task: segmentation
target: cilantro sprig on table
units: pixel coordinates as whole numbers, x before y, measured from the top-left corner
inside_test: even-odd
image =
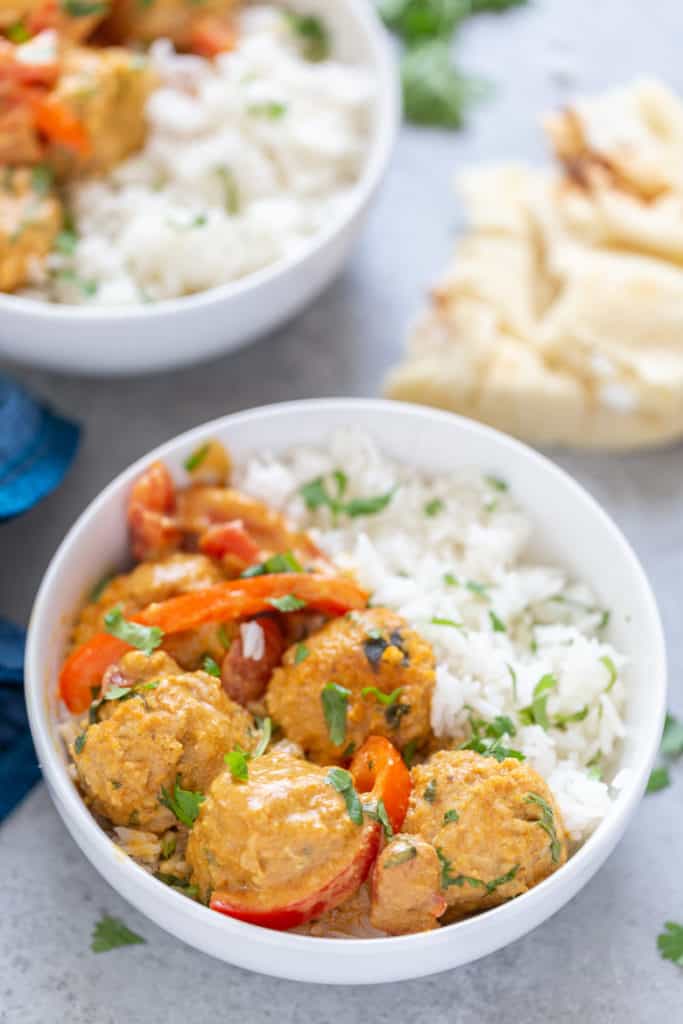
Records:
[[[472,15],[485,12],[500,13],[509,8],[526,4],[527,0],[379,0],[379,12],[385,23],[405,44],[401,67],[404,107],[407,119],[415,123],[455,129],[462,127],[467,109],[491,90],[488,84],[458,71],[451,59],[451,41],[461,24]]]
[[[144,944],[146,940],[129,929],[120,919],[108,915],[104,915],[95,925],[92,938],[91,951],[97,953],[104,952],[127,945]]]
[[[683,723],[679,722],[671,713],[667,713],[665,721],[659,753],[662,762],[652,770],[646,789],[647,794],[658,792],[670,786],[671,780],[669,769],[671,762],[683,755]]]

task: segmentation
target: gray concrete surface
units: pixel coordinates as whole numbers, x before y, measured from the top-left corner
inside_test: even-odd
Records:
[[[43,787],[38,787],[0,831],[0,1021],[4,1024],[97,1024],[203,1022],[372,1022],[420,1020],[436,1024],[542,1024],[683,1021],[683,972],[658,957],[654,940],[665,919],[683,920],[682,765],[671,789],[646,798],[622,843],[598,875],[567,908],[526,938],[470,967],[429,979],[368,989],[317,988],[268,979],[222,965],[179,944],[124,904],[87,863],[62,826]],[[532,6],[498,19],[484,17],[463,32],[459,47],[462,65],[497,82],[494,100],[474,114],[468,131],[457,136],[417,130],[404,131],[389,178],[349,269],[312,308],[284,329],[233,356],[181,372],[111,383],[16,371],[21,379],[87,425],[84,446],[65,487],[26,517],[0,529],[0,612],[25,622],[42,572],[62,535],[82,508],[116,472],[154,445],[184,429],[225,412],[291,397],[376,394],[385,368],[396,358],[407,321],[418,309],[423,289],[442,264],[461,221],[449,190],[454,170],[469,162],[498,157],[543,158],[537,115],[575,90],[599,89],[641,73],[658,74],[683,92],[680,42],[683,14],[678,0],[574,0],[537,0]],[[669,643],[672,707],[683,715],[680,601],[683,572],[683,452],[680,447],[653,454],[615,458],[559,453],[553,455],[599,498],[624,529],[645,564],[660,601]],[[91,929],[102,910],[120,915],[148,944],[94,956],[89,950]]]

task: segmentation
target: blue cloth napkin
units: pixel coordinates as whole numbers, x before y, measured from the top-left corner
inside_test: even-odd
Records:
[[[30,508],[52,491],[62,480],[78,448],[80,429],[77,425],[56,415],[46,407],[36,403],[20,386],[0,375],[0,522],[20,514]],[[0,618],[0,822],[8,814],[40,777],[40,771],[29,731],[23,692],[23,673],[25,629]]]

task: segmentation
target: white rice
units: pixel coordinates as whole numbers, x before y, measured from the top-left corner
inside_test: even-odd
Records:
[[[106,178],[73,185],[69,195],[80,239],[72,256],[52,253],[35,285],[23,293],[32,297],[77,304],[122,305],[172,298],[225,284],[290,256],[343,210],[360,175],[367,153],[374,84],[365,70],[329,59],[316,63],[306,60],[283,10],[272,6],[247,7],[241,16],[239,48],[212,61],[175,53],[167,39],[153,43],[149,58],[161,81],[148,102],[149,136],[143,150],[114,169]]]
[[[299,448],[281,459],[260,455],[239,468],[237,485],[287,512],[298,524],[309,529],[322,548],[343,568],[354,568],[362,584],[372,591],[372,603],[394,608],[432,643],[437,661],[437,679],[432,708],[432,726],[436,736],[457,741],[469,737],[471,716],[489,721],[506,714],[516,726],[516,736],[504,738],[504,744],[521,752],[549,784],[561,808],[572,840],[583,841],[607,813],[615,787],[595,777],[599,768],[605,780],[614,774],[625,729],[623,716],[626,694],[622,673],[627,661],[608,641],[607,615],[584,584],[571,580],[561,568],[531,564],[524,554],[534,525],[521,511],[503,484],[472,470],[432,479],[385,457],[367,435],[353,429],[337,433],[325,449]],[[398,487],[387,507],[378,514],[356,518],[340,515],[336,523],[329,507],[308,510],[299,492],[302,485],[323,474],[335,494],[334,470],[342,470],[349,479],[344,499],[381,495]],[[549,728],[521,722],[519,712],[532,703],[534,688],[546,674],[557,680],[547,697]],[[578,713],[586,716],[559,728],[557,718]],[[429,517],[424,507],[437,500],[437,513]],[[433,624],[433,618],[449,620],[460,627]]]

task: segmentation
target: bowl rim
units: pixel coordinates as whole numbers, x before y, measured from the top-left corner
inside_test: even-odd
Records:
[[[40,319],[96,325],[105,321],[130,322],[136,326],[165,315],[183,314],[217,305],[246,295],[301,267],[327,245],[361,214],[379,185],[389,165],[400,125],[402,105],[397,67],[388,38],[373,4],[363,0],[334,0],[338,4],[346,5],[352,16],[358,36],[364,35],[371,54],[370,62],[357,66],[373,70],[376,80],[375,104],[376,108],[373,127],[368,139],[368,150],[360,176],[349,190],[348,201],[339,209],[325,226],[301,244],[293,254],[235,280],[188,295],[160,300],[152,304],[89,307],[72,304],[51,303],[23,296],[0,292],[0,313],[17,317],[30,316]]]
[[[638,558],[618,526],[585,488],[545,456],[521,442],[483,424],[440,410],[385,399],[325,398],[274,403],[219,417],[182,433],[149,451],[119,473],[84,509],[61,542],[44,575],[31,612],[27,636],[25,693],[31,730],[41,767],[54,803],[77,844],[103,876],[142,913],[190,944],[218,957],[214,949],[197,941],[200,926],[205,935],[220,926],[226,939],[256,943],[291,956],[327,952],[343,959],[374,950],[420,951],[421,959],[405,970],[395,972],[395,978],[412,978],[445,968],[428,966],[430,952],[447,943],[455,928],[461,937],[477,937],[481,948],[480,930],[512,934],[510,939],[485,943],[484,955],[526,933],[560,908],[603,863],[624,831],[642,795],[658,751],[666,708],[667,663],[664,633],[653,591]],[[553,476],[614,535],[644,601],[653,668],[648,684],[658,704],[648,730],[639,737],[636,760],[627,781],[614,800],[608,816],[559,870],[518,898],[467,919],[429,932],[369,939],[315,937],[285,932],[274,932],[225,917],[169,889],[119,851],[90,813],[69,775],[50,731],[40,637],[50,622],[49,597],[84,527],[99,516],[101,509],[152,460],[164,458],[186,448],[190,449],[220,428],[260,419],[296,416],[304,411],[322,416],[333,411],[387,413],[457,425],[463,432],[481,436],[532,464],[536,471]],[[261,972],[288,978],[297,976],[264,960]],[[542,908],[548,896],[550,909]],[[193,925],[195,937],[188,937]],[[386,971],[380,981],[389,979]]]

